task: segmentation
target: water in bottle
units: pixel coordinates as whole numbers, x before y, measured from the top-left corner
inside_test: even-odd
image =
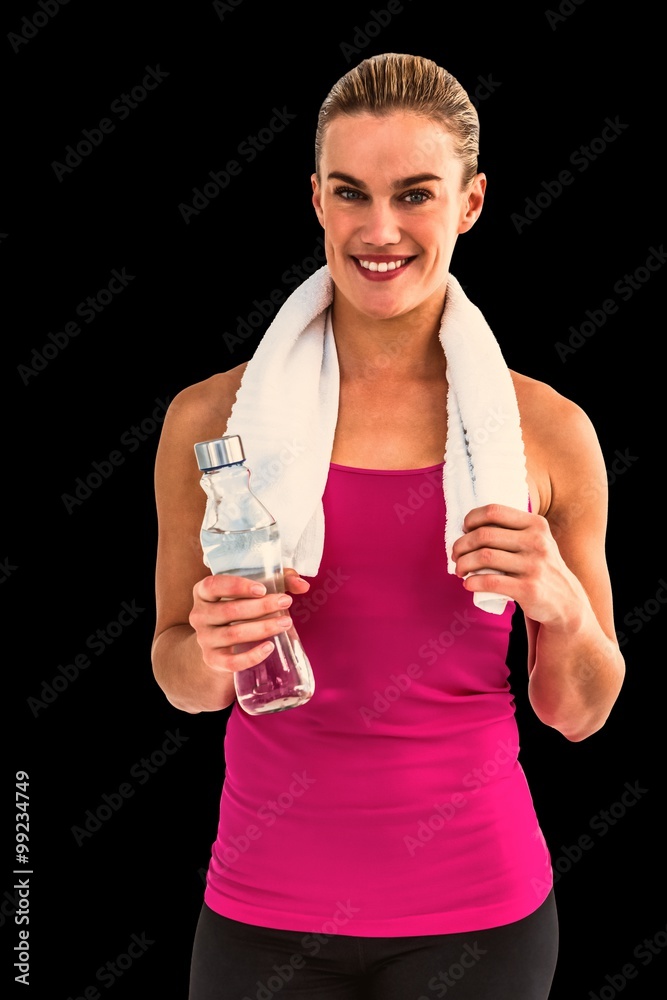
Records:
[[[252,491],[250,485],[250,471],[247,467],[240,437],[234,435],[195,444],[195,452],[202,475],[201,484],[207,496],[207,504],[200,535],[204,560],[213,573],[231,574],[264,583],[268,594],[285,592],[279,529],[275,519]],[[315,685],[311,667],[295,628],[291,627],[269,638],[275,648],[259,665],[233,673],[238,704],[250,715],[263,715],[303,705],[313,696]],[[233,645],[232,652],[242,652],[257,646],[258,642]],[[264,617],[279,617],[281,612]]]

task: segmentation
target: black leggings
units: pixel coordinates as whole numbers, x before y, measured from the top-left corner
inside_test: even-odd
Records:
[[[553,890],[536,912],[516,922],[482,931],[437,935],[378,937],[315,934],[260,927],[222,917],[203,904],[197,925],[191,961],[189,1000],[433,1000],[444,997],[453,1000],[547,1000],[555,971],[558,949],[558,918]]]

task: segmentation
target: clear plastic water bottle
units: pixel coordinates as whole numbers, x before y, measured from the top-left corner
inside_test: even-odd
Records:
[[[237,434],[194,444],[196,459],[202,472],[201,485],[208,498],[200,535],[204,560],[214,574],[230,574],[258,581],[265,585],[267,594],[285,592],[279,528],[274,518],[249,487],[251,472],[246,465],[242,442]],[[295,629],[291,627],[270,638],[274,645],[273,651],[258,665],[233,673],[238,703],[244,711],[253,716],[277,712],[302,705],[312,697],[315,687],[312,669]],[[255,647],[258,642],[233,645],[234,654]],[[264,617],[279,617],[282,611]]]

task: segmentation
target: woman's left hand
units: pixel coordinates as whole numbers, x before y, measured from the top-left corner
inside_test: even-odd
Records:
[[[452,557],[456,564],[456,574],[464,579],[463,586],[471,592],[480,591],[502,594],[517,602],[527,617],[550,628],[561,629],[576,627],[587,601],[584,589],[562,557],[547,520],[543,516],[496,504],[491,504],[471,510],[464,519],[464,534],[453,544]]]

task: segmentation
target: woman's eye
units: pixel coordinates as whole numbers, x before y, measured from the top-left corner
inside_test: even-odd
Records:
[[[339,196],[345,200],[356,200],[361,197],[363,197],[361,193],[353,189],[349,188],[336,188],[334,193]]]
[[[422,190],[416,190],[408,192],[405,196],[405,199],[409,201],[410,204],[414,204],[416,205],[421,204],[430,199],[431,196],[429,192]]]
[[[401,200],[411,205],[420,205],[431,199],[432,195],[429,191],[418,189],[406,193],[405,195],[401,196]],[[347,187],[338,187],[333,191],[336,196],[349,201],[364,200],[366,196],[358,190]]]

